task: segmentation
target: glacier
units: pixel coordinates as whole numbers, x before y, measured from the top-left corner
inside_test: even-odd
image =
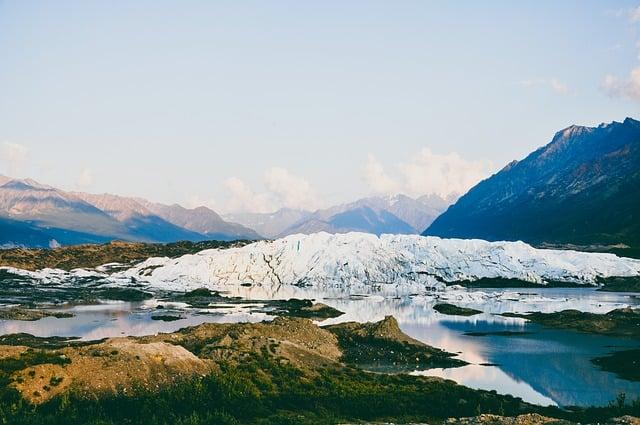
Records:
[[[208,250],[174,259],[164,258],[151,258],[132,268],[112,275],[113,279],[134,280],[159,289],[186,290],[203,286],[244,296],[275,296],[289,288],[288,295],[296,294],[291,288],[309,288],[325,294],[337,293],[364,294],[415,293],[441,289],[456,282],[493,278],[514,279],[544,285],[550,282],[596,285],[599,278],[640,276],[640,260],[620,257],[612,254],[578,252],[569,250],[538,249],[522,242],[489,242],[481,240],[442,239],[437,237],[413,235],[376,235],[361,233],[331,234],[322,232],[309,235],[298,234],[271,241],[261,241],[238,248]]]

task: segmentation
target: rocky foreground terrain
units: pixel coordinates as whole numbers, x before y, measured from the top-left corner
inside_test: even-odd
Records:
[[[391,316],[377,323],[347,323],[321,328],[308,319],[279,317],[272,321],[252,324],[205,324],[172,333],[141,337],[126,337],[87,342],[64,338],[39,338],[24,334],[7,335],[0,338],[0,422],[15,424],[76,424],[149,423],[153,424],[256,423],[376,423],[523,424],[604,422],[634,424],[635,418],[609,419],[640,413],[640,402],[623,403],[605,408],[563,410],[530,405],[515,397],[471,389],[437,378],[370,372],[376,366],[404,368],[454,367],[464,364],[452,354],[428,346],[405,335]]]

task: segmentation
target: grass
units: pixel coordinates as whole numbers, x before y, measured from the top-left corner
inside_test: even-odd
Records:
[[[152,391],[134,387],[126,392],[97,396],[93,393],[81,393],[72,386],[65,392],[38,406],[28,404],[12,386],[12,373],[39,364],[67,364],[71,361],[54,350],[26,349],[19,357],[0,359],[0,424],[35,425],[187,424],[327,424],[361,422],[419,422],[434,423],[450,417],[466,417],[486,413],[514,416],[525,413],[533,413],[585,423],[601,422],[611,417],[625,414],[640,415],[640,401],[628,402],[624,396],[604,408],[563,410],[532,405],[512,396],[498,394],[494,391],[474,390],[444,379],[396,374],[371,373],[354,366],[327,365],[301,366],[275,354],[278,344],[274,342],[254,352],[247,352],[233,360],[217,360],[215,371],[207,375],[181,379]],[[371,324],[350,324],[327,327],[337,338],[347,360],[376,360],[415,363],[415,356],[424,356],[424,362],[454,361],[449,354],[415,342],[399,331],[396,321],[386,317],[383,321]],[[64,383],[60,375],[53,375],[41,391],[52,391]],[[210,341],[197,339],[198,344],[181,344],[198,356]],[[96,353],[101,356],[116,356],[118,350]],[[61,344],[71,341],[52,341]],[[243,331],[231,329],[230,333]]]
[[[433,309],[438,312],[442,314],[448,315],[469,316],[476,315],[482,313],[482,311],[470,308],[460,307],[452,304],[446,303],[442,303],[434,305]]]
[[[454,354],[432,347],[423,344],[406,336],[401,332],[394,318],[386,318],[381,322],[366,324],[359,324],[347,323],[328,326],[324,328],[336,335],[342,355],[341,361],[368,370],[390,372],[398,372],[439,367],[445,368],[462,366],[468,363],[461,360],[454,358]]]
[[[184,319],[184,317],[176,315],[170,315],[166,314],[168,315],[152,315],[151,318],[153,320],[168,322],[176,321]]]
[[[82,346],[91,345],[104,340],[86,341],[80,341],[78,337],[61,337],[57,336],[49,337],[39,337],[24,333],[18,333],[0,336],[0,345],[21,346],[26,346],[32,348],[36,348],[57,349],[72,346]]]
[[[74,316],[73,314],[64,312],[58,312],[42,310],[28,309],[16,307],[5,309],[0,309],[0,320],[9,320],[32,321],[40,320],[40,319],[48,317],[63,318],[70,318]]]
[[[606,407],[565,411],[555,408],[529,405],[514,397],[498,395],[494,392],[473,390],[445,380],[404,375],[390,375],[370,373],[351,368],[337,369],[322,369],[312,376],[305,375],[296,368],[257,353],[240,364],[221,364],[220,372],[184,381],[155,392],[137,392],[131,396],[121,394],[100,398],[88,398],[72,393],[54,399],[36,408],[10,393],[0,400],[0,423],[20,425],[87,424],[93,425],[128,424],[329,424],[364,421],[407,422],[435,422],[450,417],[465,417],[488,413],[510,416],[526,413],[538,413],[548,416],[583,422],[595,422],[625,414],[640,415],[640,401],[629,403],[623,395]]]
[[[611,277],[607,278],[601,278],[597,281],[604,286],[598,289],[599,291],[612,292],[640,292],[640,277]]]
[[[36,270],[44,268],[57,268],[65,270],[70,270],[76,268],[91,268],[110,263],[130,263],[144,260],[150,257],[177,257],[187,254],[192,254],[206,249],[235,247],[249,243],[249,241],[236,241],[232,242],[218,241],[210,241],[192,242],[186,241],[164,244],[138,243],[114,241],[106,244],[94,244],[80,245],[51,249],[29,249],[19,248],[0,250],[0,266],[9,266],[29,270]]]
[[[505,313],[501,316],[510,317],[517,317],[524,318],[544,326],[554,328],[568,329],[583,332],[635,338],[640,338],[640,309],[623,308],[625,309],[616,309],[604,314],[589,313],[576,310],[565,310],[553,313],[544,313],[538,312],[527,314]]]
[[[547,411],[543,408],[532,407],[511,396],[500,396],[491,392],[471,390],[448,381],[403,375],[390,375],[374,374],[348,368],[340,370],[321,370],[313,377],[302,374],[298,369],[258,354],[237,365],[222,364],[219,373],[182,382],[156,392],[142,392],[132,396],[118,395],[99,399],[82,397],[76,394],[60,397],[38,407],[11,398],[0,403],[0,423],[21,424],[198,424],[212,423],[243,424],[317,423],[322,424],[362,420],[368,421],[392,419],[398,421],[409,421],[446,418],[453,414],[470,416],[479,411],[496,413],[517,414],[527,410]]]
[[[635,381],[640,381],[640,349],[634,349],[630,350],[618,351],[608,355],[592,359],[592,362],[600,367],[604,370],[614,373],[623,379]]]

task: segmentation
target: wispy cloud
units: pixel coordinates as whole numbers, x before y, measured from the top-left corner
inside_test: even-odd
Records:
[[[618,9],[606,9],[604,12],[605,16],[611,16],[609,17],[619,18],[625,15],[627,11],[625,9],[621,8],[616,8]]]
[[[377,193],[391,194],[399,191],[400,187],[399,183],[386,173],[383,165],[377,160],[373,154],[369,154],[365,165],[363,169],[363,177],[370,189]]]
[[[632,23],[636,23],[640,22],[640,6],[637,7],[629,10],[628,13],[628,17],[630,22]]]
[[[615,97],[625,97],[633,100],[640,101],[640,67],[633,69],[627,77],[623,78],[609,74],[604,77],[600,87],[609,95]]]
[[[19,144],[4,141],[0,146],[0,173],[5,172],[12,177],[20,177],[25,173],[30,159],[30,154],[29,150],[26,146]]]
[[[298,209],[315,210],[323,205],[316,191],[307,180],[294,174],[282,167],[271,167],[265,171],[262,184],[263,188],[259,190],[254,190],[243,180],[237,177],[232,177],[226,180],[225,185],[229,195],[224,209],[229,212],[245,211],[265,213],[272,212],[284,207]]]
[[[294,208],[315,209],[319,207],[321,203],[315,191],[307,180],[293,174],[286,169],[279,167],[272,167],[265,172],[265,185],[270,192],[276,195],[276,198],[281,202],[283,206]]]
[[[565,95],[569,93],[569,89],[567,85],[564,83],[555,78],[553,78],[549,80],[549,84],[553,91],[557,93]]]
[[[619,8],[609,9],[605,10],[604,14],[611,17],[616,18],[623,18],[627,19],[631,23],[635,23],[640,22],[640,6],[632,8]]]
[[[363,179],[374,193],[389,194],[402,193],[415,197],[431,194],[436,194],[444,198],[465,193],[471,187],[490,174],[494,167],[490,161],[482,160],[470,160],[463,158],[457,153],[438,154],[433,152],[428,148],[423,148],[409,160],[396,165],[393,175],[387,172],[384,167],[374,156],[370,154],[363,169]]]
[[[204,206],[209,208],[215,211],[219,206],[214,198],[208,197],[203,197],[196,195],[191,195],[186,200],[185,204],[187,208],[194,208]]]
[[[553,77],[548,79],[543,78],[527,79],[519,81],[516,84],[526,88],[541,87],[545,87],[550,89],[556,93],[563,95],[567,95],[571,93],[571,91],[568,85],[557,78]]]
[[[93,185],[94,179],[93,172],[91,168],[85,167],[81,169],[81,170],[76,181],[76,187],[81,190],[85,190]]]

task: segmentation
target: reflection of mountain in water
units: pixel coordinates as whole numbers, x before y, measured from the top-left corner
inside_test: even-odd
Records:
[[[590,359],[602,355],[610,350],[609,346],[635,346],[632,341],[595,335],[582,334],[577,332],[542,329],[535,325],[527,325],[526,330],[536,332],[526,335],[506,337],[502,336],[466,337],[481,339],[483,349],[489,362],[497,364],[504,372],[515,380],[525,382],[538,392],[546,396],[563,406],[578,405],[604,405],[613,400],[621,392],[628,394],[640,394],[640,383],[623,380],[610,373],[603,372],[591,363]],[[513,329],[509,326],[492,324],[478,325],[472,327],[474,332],[492,332]],[[443,322],[442,324],[451,330],[462,331],[470,331],[470,325],[458,322]]]

